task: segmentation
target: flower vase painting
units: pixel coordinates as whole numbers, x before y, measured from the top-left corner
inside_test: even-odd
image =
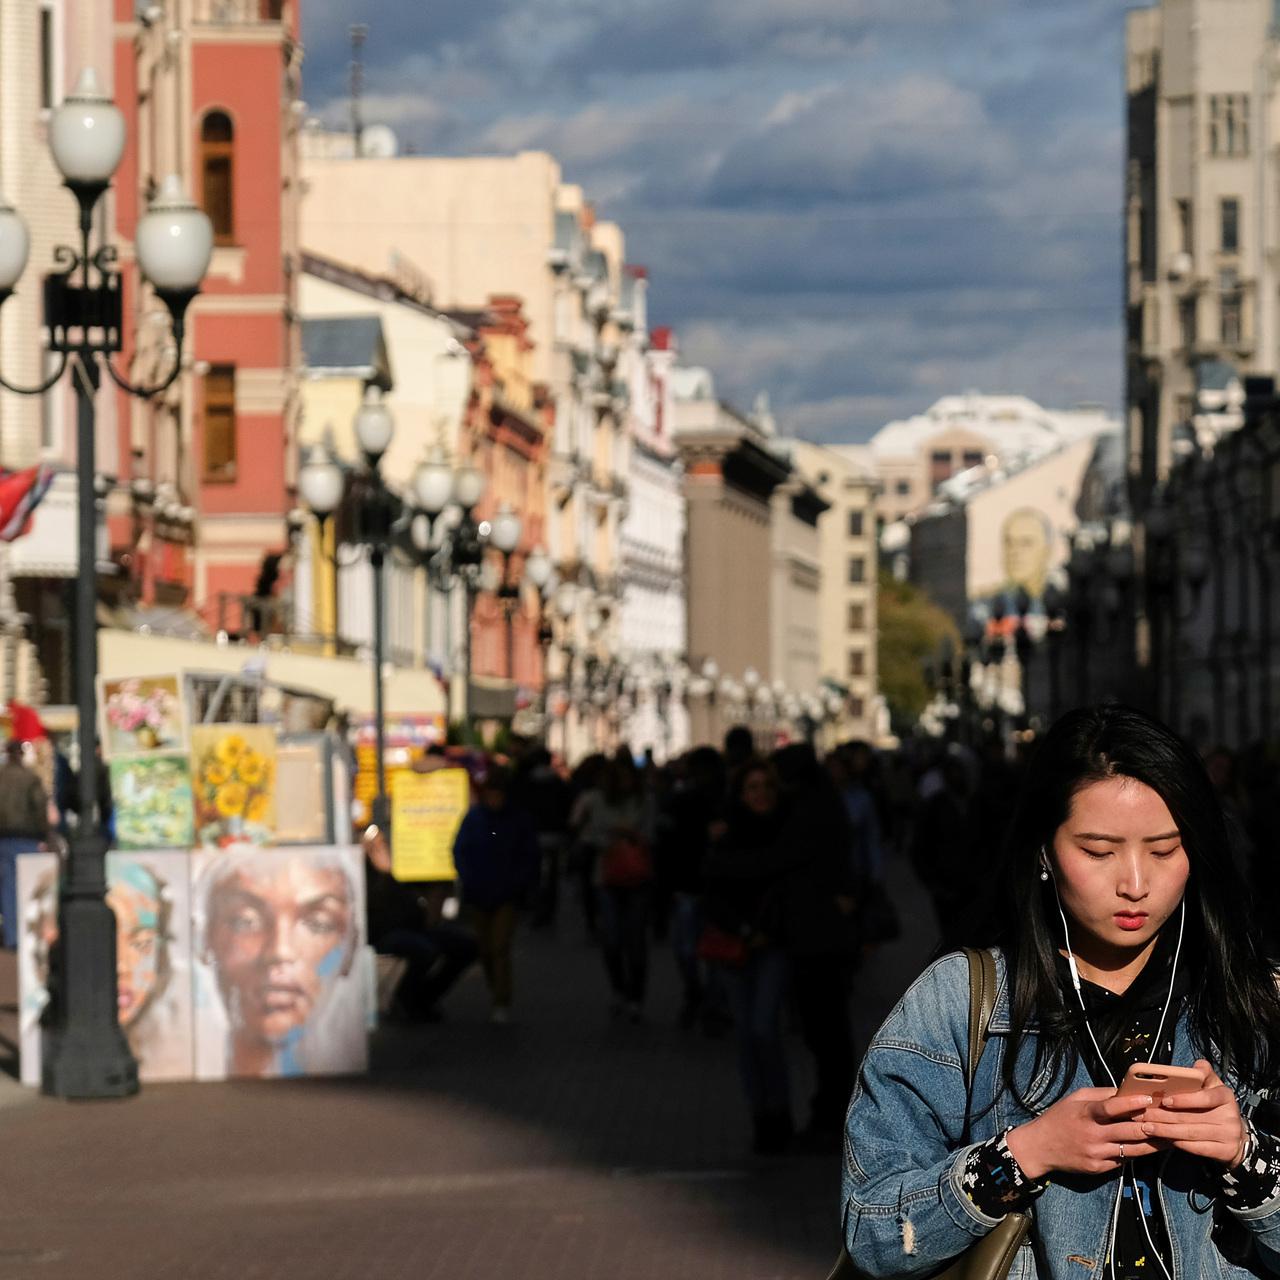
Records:
[[[132,677],[120,679],[101,679],[99,692],[104,755],[107,759],[153,751],[186,750],[186,738],[180,680],[176,675],[151,677]]]
[[[118,846],[126,850],[185,849],[194,844],[194,818],[190,760],[185,754],[157,754],[129,759],[115,758],[109,764]]]
[[[192,727],[192,775],[195,798],[196,843],[204,848],[223,847],[240,842],[266,846],[274,842],[276,819],[275,793],[277,773],[275,729],[260,726],[217,724]]]

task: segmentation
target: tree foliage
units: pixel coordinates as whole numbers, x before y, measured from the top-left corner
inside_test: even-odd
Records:
[[[904,727],[914,723],[929,701],[931,694],[924,677],[925,664],[936,661],[943,637],[949,635],[958,651],[959,637],[952,618],[914,585],[896,580],[890,573],[881,573],[879,585],[878,667],[880,691],[885,698],[895,725]]]

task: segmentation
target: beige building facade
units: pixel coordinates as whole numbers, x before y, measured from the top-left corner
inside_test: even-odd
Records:
[[[1144,491],[1166,476],[1179,447],[1204,446],[1241,422],[1231,383],[1247,374],[1276,374],[1280,235],[1277,156],[1274,141],[1280,128],[1279,57],[1273,0],[1166,0],[1158,5],[1130,12],[1127,17],[1126,322],[1129,469]]]
[[[616,225],[600,221],[580,188],[564,183],[558,163],[546,153],[457,158],[393,156],[354,158],[314,130],[304,143],[302,236],[305,249],[379,275],[407,278],[426,300],[443,310],[478,307],[496,293],[520,299],[532,347],[530,376],[555,408],[547,470],[546,544],[562,582],[573,585],[572,608],[559,622],[549,673],[564,720],[563,749],[573,757],[616,736],[617,726],[601,711],[600,673],[617,672],[620,622],[619,567],[629,456],[627,361],[639,357],[635,344],[637,278],[627,271],[624,234]]]
[[[981,476],[963,476],[943,487],[934,503],[912,523],[911,579],[963,627],[976,606],[980,614],[997,598],[1010,609],[1019,590],[1025,591],[1033,608],[1038,610],[1047,584],[1059,578],[1071,555],[1071,539],[1079,525],[1077,508],[1083,481],[1102,437],[1077,441],[1013,473],[997,471]]]
[[[880,483],[866,446],[840,445],[826,446],[795,439],[789,443],[793,462],[828,506],[817,522],[820,547],[819,672],[826,689],[840,691],[840,709],[831,733],[838,742],[852,738],[874,739],[879,733],[876,505]]]

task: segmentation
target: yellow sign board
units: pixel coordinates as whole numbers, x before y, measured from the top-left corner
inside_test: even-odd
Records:
[[[465,769],[449,768],[425,773],[406,771],[399,774],[392,795],[392,874],[400,881],[448,881],[457,877],[452,854],[454,840],[469,805],[469,778]]]

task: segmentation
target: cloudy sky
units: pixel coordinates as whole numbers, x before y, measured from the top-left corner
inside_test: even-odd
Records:
[[[713,368],[721,395],[747,405],[761,388],[769,392],[784,428],[820,440],[862,440],[887,420],[925,408],[941,394],[969,389],[1025,393],[1053,407],[1094,400],[1118,408],[1121,392],[1122,0],[305,0],[305,94],[312,112],[340,125],[347,117],[348,23],[367,21],[365,119],[390,125],[419,152],[449,154],[546,149],[628,235],[628,257],[651,270],[651,322],[676,326],[685,360]]]

